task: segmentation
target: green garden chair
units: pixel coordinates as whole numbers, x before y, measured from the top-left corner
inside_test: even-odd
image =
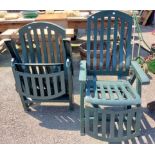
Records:
[[[87,22],[87,59],[80,62],[80,72],[79,76],[80,84],[80,129],[81,135],[87,134],[97,139],[98,139],[114,143],[119,142],[133,138],[140,135],[141,128],[140,123],[142,114],[141,105],[141,89],[143,84],[149,84],[149,79],[143,71],[137,62],[131,60],[131,56],[132,22],[132,17],[124,13],[117,11],[102,11],[88,17]],[[114,76],[118,79],[109,80],[104,79],[107,76]],[[133,87],[134,82],[136,86]]]
[[[73,110],[72,86],[72,78],[73,72],[72,63],[70,42],[66,38],[65,30],[57,25],[51,23],[45,22],[35,22],[24,26],[19,29],[19,43],[21,46],[21,52],[20,52],[15,40],[11,40],[5,41],[6,46],[11,54],[12,58],[11,64],[15,80],[16,89],[19,94],[25,111],[30,110],[30,107],[37,103],[44,102],[50,102],[48,101],[57,102],[69,102],[69,108]]]

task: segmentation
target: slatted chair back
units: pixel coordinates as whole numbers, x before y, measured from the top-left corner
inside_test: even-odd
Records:
[[[94,74],[101,75],[105,74],[112,75],[126,75],[128,74],[131,58],[131,45],[132,23],[132,17],[124,13],[117,11],[102,11],[97,13],[90,16],[87,21],[87,64],[88,74]]]
[[[65,38],[65,30],[57,25],[51,23],[45,22],[33,22],[22,27],[19,31],[19,39],[21,44],[22,52],[22,61],[25,63],[61,63],[65,62],[66,58],[66,54],[62,40],[63,39]]]

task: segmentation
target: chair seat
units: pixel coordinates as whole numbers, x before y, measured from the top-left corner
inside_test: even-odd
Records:
[[[93,104],[104,105],[110,106],[133,105],[137,105],[141,103],[141,101],[140,97],[128,81],[124,80],[112,81],[102,81],[88,80],[86,86],[86,91],[85,102]]]

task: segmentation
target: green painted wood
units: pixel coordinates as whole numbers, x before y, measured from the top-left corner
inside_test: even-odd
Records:
[[[136,76],[140,81],[141,84],[149,84],[150,82],[149,78],[148,77],[145,72],[144,72],[140,66],[136,61],[132,61],[131,63],[132,69],[133,69]]]
[[[36,98],[37,95],[37,88],[36,81],[34,77],[31,78],[32,82],[33,94]]]
[[[118,118],[119,116],[118,127],[118,138],[120,139],[123,135],[123,115],[121,114],[117,114],[119,115]]]
[[[110,70],[110,42],[111,44],[110,40],[111,26],[111,17],[108,16],[108,25],[107,32],[107,36],[106,47],[107,45],[106,50],[106,70]]]
[[[107,126],[106,122],[107,124],[106,117],[107,119],[106,115],[107,117],[106,113],[102,113],[102,138],[105,139],[106,139],[106,124]]]
[[[57,33],[55,35],[56,48],[57,52],[57,62],[60,62],[60,52],[59,41],[59,37]]]
[[[36,48],[38,53],[38,62],[43,62],[43,61],[47,63],[48,62],[47,47],[45,36],[45,31],[46,29],[48,33],[51,33],[51,31],[54,31],[55,33],[56,48],[58,53],[57,53],[56,57],[60,57],[60,53],[58,52],[59,48],[57,38],[58,38],[57,34],[59,34],[60,37],[64,38],[66,37],[65,32],[65,30],[61,27],[57,25],[46,22],[35,22],[28,24],[22,27],[19,31],[20,40],[21,40],[22,49],[24,49],[23,53],[23,57],[26,63],[28,59],[29,58],[25,59],[25,57],[27,54],[27,50],[24,48],[26,48],[25,37],[24,37],[28,32],[33,31],[34,43],[36,44]],[[44,55],[44,57],[43,55],[44,61],[42,58],[41,51],[43,51]],[[39,31],[40,33],[40,37],[42,38],[39,38]],[[41,50],[41,45],[44,48],[42,49]],[[49,38],[49,37],[50,34],[46,36]],[[60,59],[57,61],[60,62]],[[51,47],[51,45],[48,46]]]
[[[113,53],[112,58],[112,64],[113,66],[112,67],[114,72],[116,70],[117,60],[116,49],[117,51],[116,47],[117,49],[117,43],[118,29],[118,18],[116,18],[114,25],[114,39],[113,46],[112,55]]]
[[[106,98],[106,94],[104,88],[102,84],[100,84],[100,86],[102,97],[104,100]]]
[[[128,81],[119,80],[117,81],[103,81],[89,80],[88,82],[90,86],[88,87],[86,84],[87,88],[86,91],[85,102],[98,105],[107,105],[111,106],[126,105],[139,105],[141,102],[141,100],[138,94],[131,85]],[[108,95],[109,93],[110,98],[108,97],[103,98],[98,98],[98,93],[95,91],[97,91],[96,87],[99,87],[98,91],[99,90],[102,88],[102,90],[107,91]],[[110,86],[113,86],[116,93],[118,97],[118,99],[116,99],[115,100],[113,92],[114,93],[111,89],[112,87]],[[91,91],[88,89],[92,89],[93,88],[94,93],[92,96],[89,92]],[[129,92],[126,88],[126,87],[129,88]],[[90,94],[89,95],[89,96],[86,95]],[[104,86],[104,90],[103,88]],[[125,97],[124,95],[125,93]],[[106,87],[106,90],[105,89]]]
[[[113,113],[111,113],[110,118],[110,136],[108,136],[112,138],[116,136],[114,134],[115,130],[114,132],[115,127],[114,129],[115,121],[115,114]]]
[[[93,35],[94,39],[94,52],[93,63],[93,67],[94,73],[96,76],[96,72],[97,58],[97,20],[95,17],[93,21],[94,21],[94,31],[93,29],[94,37]]]
[[[100,55],[100,69],[102,72],[103,68],[104,61],[103,56],[103,52],[104,38],[104,18],[101,18],[101,22],[100,33],[100,52],[101,50]]]
[[[140,123],[142,114],[141,112],[141,108],[133,107],[135,108],[125,110],[121,109],[122,108],[115,110],[114,108],[111,110],[89,107],[85,107],[85,133],[97,139],[107,141],[112,143],[124,141],[135,137],[140,135]],[[101,115],[102,121],[102,130],[101,134],[96,130],[99,122],[97,121],[99,117],[99,115]],[[131,123],[133,118],[137,124],[133,130],[131,130],[132,123]],[[114,128],[115,124],[116,122],[118,125],[118,129]],[[126,129],[123,127],[123,124],[127,124]],[[90,120],[93,119],[93,124],[90,123]],[[115,134],[116,132],[117,129],[118,134]],[[95,115],[89,115],[93,113]],[[92,126],[94,130],[91,130]],[[135,119],[135,115],[137,116]],[[116,116],[118,116],[117,118],[116,120]],[[127,116],[126,118],[125,120],[125,116]]]
[[[91,34],[91,21],[93,16],[91,16],[91,17],[87,19],[87,61],[88,69],[90,69],[90,63],[91,65],[90,60],[90,48]]]
[[[137,66],[136,62],[131,62],[131,47],[132,25],[132,17],[124,13],[117,11],[101,11],[88,17],[87,22],[87,61],[80,61],[80,72],[79,79],[81,83],[80,90],[80,115],[81,135],[87,134],[97,139],[101,140],[105,140],[109,142],[120,142],[134,137],[140,135],[140,128],[141,114],[140,110],[141,98],[140,99],[141,91],[141,84],[145,84],[149,83],[147,76],[140,70],[142,69]],[[117,75],[118,79],[117,81],[97,80],[97,75]],[[135,73],[134,77],[129,81],[120,79],[129,75],[129,70],[132,65],[132,69]],[[93,51],[93,67],[92,69],[91,64],[90,51]],[[137,80],[136,85],[137,92],[132,86],[135,79]],[[104,23],[105,17],[107,20],[107,27],[105,27]],[[100,52],[99,59],[98,63],[97,56],[97,52]],[[114,20],[114,25],[111,25],[111,20],[115,19]],[[92,39],[94,41],[92,49],[91,43]],[[131,120],[135,120],[134,125],[132,130],[133,121]],[[110,35],[113,35],[113,41],[110,36]],[[100,44],[98,49],[97,45],[99,42]],[[100,125],[102,131],[99,131]],[[96,24],[100,21],[100,25]],[[112,56],[110,53],[112,49]],[[86,103],[89,106],[85,106]],[[101,97],[98,95],[101,94]]]
[[[120,37],[119,51],[119,70],[122,70],[123,68],[123,58],[124,54],[123,50],[124,36],[124,30],[125,24],[123,21],[121,24],[121,30],[120,34],[121,32]]]
[[[87,19],[87,57],[88,73],[92,74],[93,75],[96,70],[96,64],[97,66],[96,59],[97,59],[96,52],[96,44],[98,39],[100,44],[100,66],[98,70],[96,73],[98,76],[98,73],[103,75],[107,72],[109,72],[114,75],[119,74],[124,75],[124,73],[129,71],[129,66],[131,59],[130,54],[131,56],[131,35],[132,23],[132,19],[133,18],[128,15],[118,11],[101,11],[95,14],[94,14]],[[93,66],[93,70],[91,73],[90,68],[90,44],[91,40],[89,39],[93,37],[94,36],[93,40],[94,42],[94,49]],[[119,30],[120,32],[119,36],[120,40],[119,55],[119,61],[115,61],[117,60],[117,54],[116,56],[117,51],[118,37],[118,19],[119,21],[119,25],[121,22],[121,26],[119,26]],[[114,33],[113,47],[111,47],[110,41],[110,35],[112,34],[111,30],[112,26],[111,23],[112,17],[114,20],[114,25],[113,29]],[[103,60],[102,56],[103,50],[103,44],[106,43],[105,51],[106,53],[106,59],[107,60]],[[104,22],[106,16],[107,18],[107,33],[104,33]],[[124,46],[124,35],[126,27],[127,27],[127,34],[128,34],[125,40],[127,46]],[[122,70],[123,60],[125,61],[125,70]],[[104,70],[101,66],[102,66],[104,61],[105,61],[106,65],[106,67]],[[102,26],[98,27],[97,26],[97,21],[99,21],[100,19],[101,25]],[[116,70],[116,65],[119,65],[120,63],[120,69],[119,67],[117,72]],[[112,59],[111,61],[110,52],[111,48],[112,48]],[[100,31],[100,37],[97,37],[97,32]],[[125,57],[124,53],[127,53],[126,58]],[[104,39],[107,38],[106,40],[102,40],[104,36]],[[105,72],[102,73],[103,69]],[[93,31],[93,34],[90,32]],[[115,71],[116,73],[112,72]],[[94,27],[91,26],[94,25]],[[110,69],[113,68],[112,70]]]
[[[136,82],[136,89],[139,95],[141,96],[141,89],[142,85],[141,87],[141,82],[137,77]]]
[[[132,132],[131,134],[132,130],[131,132],[132,120],[133,116],[134,118],[133,112],[132,110],[129,114],[128,112],[127,119],[127,128],[126,126],[127,132],[127,136],[131,137],[131,136]],[[140,119],[139,118],[139,120],[140,120]]]
[[[57,39],[61,38],[61,40],[65,40],[66,35],[65,34],[65,30],[59,26],[51,23],[45,22],[36,22],[25,25],[19,31],[19,37],[21,45],[22,51],[22,56],[20,57],[16,48],[13,39],[5,43],[11,55],[14,59],[12,66],[15,79],[16,83],[16,87],[21,98],[22,103],[25,110],[29,108],[29,102],[40,102],[38,101],[45,102],[49,101],[60,102],[64,102],[69,101],[69,107],[72,107],[73,110],[72,85],[72,79],[73,71],[72,62],[71,51],[68,47],[69,47],[70,42],[67,42],[67,48],[65,45],[65,42],[63,42],[63,53],[62,57],[63,61],[61,63],[60,56],[60,49],[57,40],[56,43],[56,52],[54,48],[52,42],[53,42],[52,37]],[[69,59],[71,67],[67,69],[66,63]],[[53,37],[52,31],[54,31],[57,36]],[[56,64],[54,58],[54,57],[58,57]],[[50,54],[47,54],[49,48]],[[52,60],[50,64],[49,59]],[[45,36],[45,32],[48,34]]]
[[[120,91],[116,85],[114,85],[114,88],[118,97],[119,100],[122,100],[123,98],[122,93],[121,95]]]
[[[37,56],[38,63],[41,63],[42,61],[41,48],[39,44],[39,40],[37,32],[37,29],[33,29],[34,37],[34,42],[36,46]]]
[[[112,91],[110,86],[108,85],[107,87],[108,93],[110,97],[111,100],[114,100],[114,95]]]
[[[50,50],[51,62],[54,63],[55,63],[54,53],[54,49],[52,44],[52,40],[51,29],[47,29],[48,33],[48,42]]]
[[[48,57],[47,52],[46,41],[44,31],[44,29],[40,29],[41,33],[41,37],[43,50],[44,55],[43,53],[44,57],[43,55],[44,59],[44,62],[47,63],[48,63]]]
[[[127,36],[126,47],[127,45],[126,52],[126,68],[130,68],[131,62],[131,58],[132,52],[131,47],[132,49],[131,44],[131,42],[130,42],[132,35],[132,25],[131,27],[132,24],[129,25],[131,26],[128,26],[127,32]],[[129,23],[133,23],[132,22],[132,20],[131,17],[129,21],[128,19]]]
[[[98,111],[95,107],[94,114],[93,125],[93,129],[94,135],[96,135],[97,137],[98,133]]]
[[[83,80],[80,84],[80,131],[81,135],[84,135],[85,133],[86,128],[85,130],[85,124],[88,124],[85,122],[87,119],[85,121],[85,116],[84,101],[84,96],[85,86],[86,84]]]
[[[27,34],[27,40],[30,52],[30,55],[31,63],[34,63],[35,61],[35,53],[33,48],[33,44],[32,37],[29,31]]]
[[[89,110],[86,109],[85,112],[85,132],[91,134],[90,131],[90,121]]]
[[[86,81],[87,75],[86,77],[87,73],[86,66],[86,62],[87,61],[84,60],[80,61],[80,70],[79,77],[79,81]]]

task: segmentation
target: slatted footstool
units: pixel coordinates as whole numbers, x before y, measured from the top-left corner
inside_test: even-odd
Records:
[[[142,114],[140,106],[141,102],[140,96],[138,94],[133,88],[129,82],[124,80],[114,81],[104,81],[88,80],[86,86],[86,90],[84,100],[84,118],[83,122],[84,132],[85,133],[95,138],[106,141],[111,142],[119,142],[133,138],[140,135],[140,126],[141,116]]]

